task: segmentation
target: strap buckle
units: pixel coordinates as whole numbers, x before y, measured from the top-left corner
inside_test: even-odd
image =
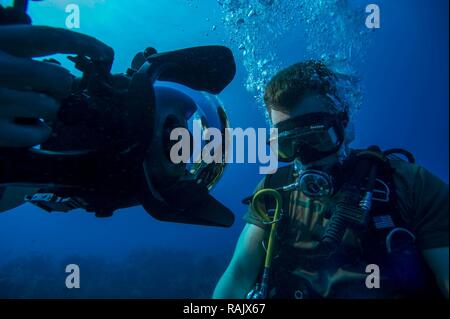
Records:
[[[390,198],[390,189],[388,185],[383,181],[382,180],[377,178],[375,181],[375,185],[373,191],[372,201],[387,202],[389,202]]]

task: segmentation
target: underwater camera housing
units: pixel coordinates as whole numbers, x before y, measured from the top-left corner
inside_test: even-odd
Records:
[[[111,65],[80,56],[70,58],[83,73],[82,77],[76,80],[71,95],[62,102],[57,121],[48,124],[53,128],[53,134],[40,148],[22,149],[12,148],[0,149],[0,186],[31,186],[40,189],[37,193],[27,196],[26,200],[48,211],[68,211],[79,207],[100,217],[110,217],[116,209],[142,205],[151,216],[163,221],[229,227],[235,219],[231,212],[208,193],[221,176],[225,163],[198,163],[189,168],[187,164],[173,164],[167,154],[167,149],[170,144],[168,132],[174,127],[188,127],[188,119],[196,116],[204,127],[215,127],[224,132],[229,123],[225,111],[216,97],[234,78],[236,67],[232,52],[224,46],[203,46],[162,53],[150,48],[136,55],[131,66],[125,74],[111,75]]]

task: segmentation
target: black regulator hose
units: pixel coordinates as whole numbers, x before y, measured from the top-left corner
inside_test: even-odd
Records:
[[[358,161],[350,182],[344,185],[341,191],[337,194],[338,198],[329,222],[325,229],[324,233],[321,240],[321,244],[328,250],[335,250],[341,243],[347,229],[363,229],[367,224],[371,207],[373,191],[378,171],[379,164],[384,158],[380,149],[376,146],[372,146],[366,151],[359,153],[360,158]],[[363,191],[362,198],[361,195],[362,189]]]

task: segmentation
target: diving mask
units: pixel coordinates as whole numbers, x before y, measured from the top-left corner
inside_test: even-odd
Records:
[[[291,162],[297,159],[303,164],[307,164],[321,159],[338,151],[344,140],[344,130],[348,122],[348,117],[346,112],[341,112],[336,114],[332,114],[324,112],[319,112],[298,116],[281,122],[275,125],[278,130],[278,156],[280,161],[285,162]]]

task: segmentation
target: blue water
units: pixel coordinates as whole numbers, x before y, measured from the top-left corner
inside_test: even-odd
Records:
[[[199,45],[218,44],[230,46],[235,54],[237,65],[237,77],[221,95],[233,127],[267,127],[267,121],[260,101],[261,86],[279,68],[307,58],[340,53],[345,66],[360,76],[363,97],[360,109],[354,116],[356,131],[355,148],[378,144],[383,148],[400,147],[412,152],[419,163],[448,183],[449,150],[448,113],[448,0],[421,1],[404,0],[350,1],[304,1],[274,0],[272,4],[263,6],[262,1],[146,0],[63,1],[46,0],[29,5],[33,23],[64,27],[66,16],[64,9],[68,3],[78,3],[81,10],[81,27],[78,31],[97,37],[114,48],[116,55],[113,72],[124,72],[135,53],[151,45],[161,51]],[[236,214],[236,223],[228,229],[162,223],[152,218],[140,206],[116,212],[112,218],[100,219],[81,211],[49,214],[30,205],[23,205],[0,216],[0,296],[45,296],[68,297],[86,296],[159,297],[205,297],[212,293],[211,288],[229,260],[243,225],[242,216],[246,209],[239,201],[250,194],[261,177],[256,164],[231,164],[212,193]],[[64,264],[80,262],[83,279],[80,291],[64,290]],[[359,34],[355,30],[364,29],[364,6],[373,2],[381,7],[381,28]],[[308,12],[316,13],[320,20],[307,23],[303,19]],[[321,26],[322,38],[314,37],[313,26]],[[354,19],[347,26],[341,21],[346,14]],[[146,280],[153,283],[145,288],[136,285]],[[246,17],[242,25],[235,24],[241,14]],[[252,8],[258,12],[253,16],[250,12]],[[330,6],[337,11],[326,11]],[[353,53],[348,50],[351,41]],[[4,5],[10,1],[0,1]]]

